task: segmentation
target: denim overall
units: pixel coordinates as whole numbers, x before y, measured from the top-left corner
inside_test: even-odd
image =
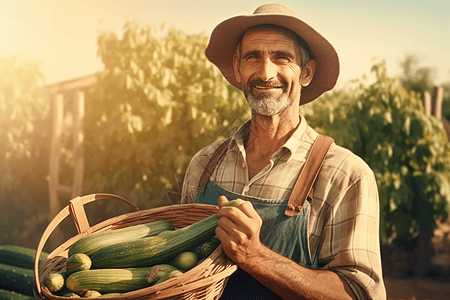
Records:
[[[317,269],[317,257],[312,258],[309,250],[308,227],[311,206],[308,201],[303,201],[295,216],[289,216],[285,213],[288,207],[289,199],[278,200],[274,199],[264,199],[242,195],[224,189],[214,182],[208,180],[206,186],[202,187],[201,181],[198,188],[195,202],[208,204],[217,205],[219,196],[224,195],[229,200],[233,200],[239,198],[251,202],[263,221],[260,236],[261,242],[268,247],[286,257],[307,267]],[[282,299],[273,292],[240,268],[230,276],[230,277],[221,299]],[[209,165],[205,168],[205,172],[209,171],[209,175],[203,176],[208,178],[218,161],[217,154],[214,162],[214,154]],[[311,187],[315,179],[315,175],[310,183]],[[297,185],[303,184],[299,178]],[[314,171],[317,173],[321,165]],[[226,146],[221,151],[225,152]],[[293,190],[291,197],[295,194]],[[326,148],[324,158],[328,148]],[[309,192],[308,196],[313,195]],[[222,152],[219,157],[223,156]]]

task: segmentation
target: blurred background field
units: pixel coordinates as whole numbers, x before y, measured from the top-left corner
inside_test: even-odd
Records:
[[[100,67],[85,67],[83,73],[66,77],[48,71],[44,61],[22,58],[20,54],[0,56],[0,244],[11,244],[35,248],[48,222],[75,196],[101,192],[120,195],[143,209],[178,203],[184,173],[191,158],[202,147],[217,139],[229,137],[240,124],[249,118],[246,102],[240,92],[228,84],[217,69],[205,59],[203,52],[209,35],[199,31],[156,25],[145,25],[131,21],[121,23],[122,31],[103,29],[96,33],[95,51]],[[374,171],[378,182],[380,197],[380,239],[382,247],[383,265],[390,299],[450,299],[450,225],[448,217],[450,196],[450,76],[443,75],[442,67],[450,74],[450,60],[444,57],[438,68],[412,49],[398,57],[395,66],[379,52],[376,61],[366,62],[366,74],[342,73],[350,79],[341,81],[334,91],[325,94],[311,104],[301,107],[299,111],[317,131],[332,136],[338,144],[348,148],[364,159]],[[92,224],[129,211],[123,204],[102,200],[85,207]],[[70,218],[63,223],[43,250],[50,251],[77,233]],[[243,13],[250,13],[258,4],[252,3]],[[47,14],[43,5],[36,10]],[[229,15],[214,19],[214,24]],[[443,46],[449,38],[442,36]],[[80,10],[79,17],[88,12]]]

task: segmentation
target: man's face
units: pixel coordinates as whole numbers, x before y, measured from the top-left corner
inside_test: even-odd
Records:
[[[300,54],[296,42],[295,37],[292,32],[273,28],[251,28],[244,34],[241,45],[241,57],[240,61],[235,55],[234,62],[234,66],[236,78],[242,85],[242,89],[252,110],[259,115],[267,116],[271,116],[283,113],[286,109],[291,108],[298,109],[300,99],[301,87],[301,79]],[[309,80],[306,85],[311,81]]]

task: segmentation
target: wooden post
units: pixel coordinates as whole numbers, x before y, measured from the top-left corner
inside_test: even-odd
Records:
[[[83,180],[84,172],[84,135],[83,131],[84,115],[85,114],[84,107],[85,100],[83,91],[76,91],[74,99],[74,111],[73,109],[74,117],[73,139],[74,153],[74,172],[72,194],[72,198],[82,195]]]
[[[426,115],[429,116],[431,115],[432,108],[431,99],[430,93],[428,91],[424,91],[422,94],[422,101],[424,106],[424,110]]]
[[[425,114],[430,117],[433,113],[433,104],[431,96],[429,92],[428,91],[424,91],[422,94],[422,99],[424,107]],[[431,171],[431,167],[432,166],[428,165],[426,167],[426,173],[430,173]]]
[[[51,220],[60,210],[59,198],[58,193],[59,183],[59,179],[61,148],[61,138],[63,126],[64,94],[56,94],[52,100],[53,118],[53,130],[51,142],[51,149],[49,161],[49,195],[50,199],[49,208],[49,216]]]
[[[435,117],[439,120],[442,120],[442,114],[443,94],[443,87],[437,87],[437,86],[433,88],[432,103],[432,112]]]

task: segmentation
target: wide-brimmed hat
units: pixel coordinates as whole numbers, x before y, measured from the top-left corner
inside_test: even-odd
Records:
[[[291,30],[299,36],[306,42],[313,57],[316,61],[316,68],[314,76],[310,84],[302,90],[300,102],[301,105],[311,102],[325,92],[332,89],[336,84],[339,73],[339,58],[333,46],[320,34],[305,22],[299,18],[297,14],[287,6],[280,4],[264,4],[257,8],[252,15],[245,15],[232,17],[220,23],[212,32],[209,43],[205,51],[206,57],[219,68],[225,78],[234,86],[241,90],[241,84],[236,80],[233,65],[233,57],[236,53],[237,43],[246,30],[258,25],[269,24],[281,26]]]

